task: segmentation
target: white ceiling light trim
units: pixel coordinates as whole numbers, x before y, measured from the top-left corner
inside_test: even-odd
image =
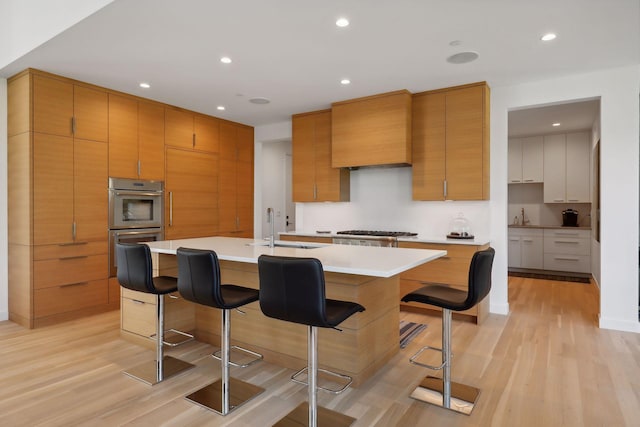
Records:
[[[347,18],[341,17],[336,20],[336,26],[341,27],[341,28],[349,26],[350,22],[349,21]]]
[[[352,82],[350,80],[345,78],[346,79],[341,79],[340,83],[343,85],[348,85]]]
[[[142,82],[138,85],[142,88],[146,89],[150,88],[150,84],[145,82]]]
[[[222,111],[226,110],[225,106],[220,105],[216,107],[218,109],[216,110]]]
[[[543,41],[551,41],[555,39],[556,39],[557,35],[554,33],[548,33],[541,36],[540,40],[541,39]]]
[[[232,62],[231,58],[226,56],[224,56],[220,58],[220,62],[225,63],[223,64],[228,64]]]

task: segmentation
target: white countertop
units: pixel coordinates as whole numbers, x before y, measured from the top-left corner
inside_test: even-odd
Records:
[[[591,230],[591,226],[581,226],[571,227],[558,225],[554,226],[550,225],[520,225],[510,224],[507,228],[526,228],[549,229],[553,229],[576,230]]]
[[[447,251],[418,249],[373,247],[326,244],[322,245],[305,242],[299,244],[309,246],[318,246],[308,249],[289,247],[277,247],[259,246],[267,242],[263,240],[223,237],[204,237],[199,238],[150,242],[145,242],[154,253],[175,254],[179,247],[214,250],[220,260],[250,263],[257,264],[258,257],[263,254],[296,257],[312,257],[320,260],[325,271],[330,272],[381,277],[390,277],[435,259],[446,255]],[[277,243],[290,244],[294,242],[275,241]]]
[[[444,235],[440,236],[428,236],[420,234],[418,236],[408,237],[399,237],[396,239],[400,242],[414,242],[423,243],[446,244],[469,245],[483,245],[491,243],[488,238],[480,236],[475,236],[474,239],[454,239],[448,238]],[[330,238],[337,237],[344,237],[346,236],[334,233],[301,232],[281,232],[280,235],[315,237],[321,238],[322,237]]]

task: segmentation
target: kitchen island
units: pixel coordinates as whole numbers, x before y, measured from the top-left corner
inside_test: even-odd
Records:
[[[314,257],[322,262],[325,273],[327,298],[352,301],[363,305],[367,310],[351,317],[339,326],[342,331],[320,328],[319,333],[319,361],[320,367],[353,376],[355,387],[371,376],[399,351],[399,273],[446,255],[446,251],[414,249],[385,248],[287,242],[276,242],[279,246],[270,249],[263,240],[217,237],[200,238],[147,243],[154,255],[154,274],[177,276],[176,251],[179,247],[215,250],[219,258],[223,282],[259,289],[257,261],[261,254],[298,257]],[[245,315],[232,311],[232,343],[262,353],[266,361],[297,370],[307,364],[306,326],[269,318],[263,315],[257,301],[244,307]],[[220,335],[220,310],[192,304],[195,313],[193,329],[196,339],[218,346]],[[123,311],[123,324],[127,316]]]

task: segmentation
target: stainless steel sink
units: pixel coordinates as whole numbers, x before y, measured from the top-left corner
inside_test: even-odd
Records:
[[[328,244],[323,244],[304,242],[275,241],[274,247],[292,248],[303,249],[314,249],[324,247]],[[250,246],[263,246],[268,247],[270,242],[258,242],[247,244]]]

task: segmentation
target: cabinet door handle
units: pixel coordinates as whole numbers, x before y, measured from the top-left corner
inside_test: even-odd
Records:
[[[534,180],[532,179],[525,179],[524,182],[534,182]]]
[[[196,144],[196,135],[194,132],[192,135],[192,147],[195,148]]]
[[[169,192],[169,226],[172,226],[173,224],[173,192]]]
[[[137,174],[139,178],[141,175],[141,162],[139,159],[137,162]]]
[[[511,180],[512,183],[519,183],[522,181],[520,180]]]
[[[554,202],[564,202],[564,199],[554,199]]]
[[[578,258],[564,257],[554,257],[555,260],[566,261],[572,261],[576,262],[580,260]]]
[[[136,299],[132,299],[132,302],[135,304],[143,305],[147,303],[146,302],[139,300]]]
[[[317,200],[317,184],[314,184],[313,193],[313,199],[316,200]]]
[[[559,244],[579,244],[579,242],[577,241],[561,241],[555,240],[554,243]]]
[[[448,194],[448,189],[447,180],[444,180],[443,183],[443,189],[444,197],[446,200],[446,198]]]
[[[581,200],[577,199],[570,199],[567,201],[572,202],[578,202]]]
[[[76,121],[75,117],[72,116],[71,119],[71,131],[72,135],[75,135],[76,133]]]
[[[67,246],[70,246],[85,245],[89,243],[85,241],[86,242],[76,242],[62,243],[57,245],[63,247]]]
[[[534,241],[530,239],[523,239],[522,241],[524,242],[531,243]]]
[[[76,237],[77,227],[75,220],[72,224],[72,238],[75,242]]]
[[[85,281],[86,282],[80,282],[68,284],[60,285],[60,288],[68,288],[72,287],[88,285],[90,283]]]
[[[81,256],[77,256],[63,257],[59,258],[61,261],[72,260],[87,258],[89,256],[85,255],[79,255]]]

